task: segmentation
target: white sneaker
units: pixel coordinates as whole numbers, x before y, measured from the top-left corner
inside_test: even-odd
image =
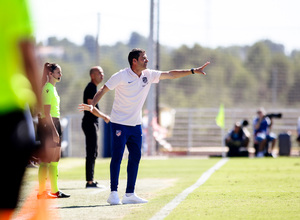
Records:
[[[126,193],[123,197],[122,202],[124,204],[134,204],[143,203],[147,203],[148,201],[139,197],[134,193],[130,196],[126,196]]]
[[[112,191],[109,196],[108,200],[106,201],[111,205],[117,205],[121,204],[120,201],[118,194],[118,192],[116,191]]]

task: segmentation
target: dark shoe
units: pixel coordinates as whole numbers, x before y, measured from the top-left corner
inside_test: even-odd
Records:
[[[27,163],[27,168],[38,168],[38,167],[34,161],[29,161],[28,165]]]
[[[273,157],[273,155],[272,154],[267,152],[266,154],[265,152],[265,156],[268,157]]]
[[[56,197],[57,198],[68,198],[71,196],[68,194],[66,194],[60,191],[59,191],[55,193],[50,193],[51,195]]]
[[[37,194],[37,198],[40,199],[53,199],[58,197],[56,196],[55,196],[46,191],[45,191],[41,194]]]
[[[99,187],[97,182],[94,182],[90,184],[88,183],[86,183],[86,188],[101,188]]]

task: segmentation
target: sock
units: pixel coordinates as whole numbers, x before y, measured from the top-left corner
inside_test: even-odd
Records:
[[[58,162],[50,162],[49,171],[49,177],[51,184],[51,193],[55,193],[59,191],[57,183],[58,177]]]
[[[133,195],[135,193],[126,193],[126,196],[129,197]]]
[[[42,194],[45,190],[46,192],[46,187],[47,175],[48,171],[49,163],[47,163],[41,162],[39,166],[38,174],[39,186],[39,194]]]

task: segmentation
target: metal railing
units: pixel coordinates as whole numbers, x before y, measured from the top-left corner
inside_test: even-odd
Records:
[[[225,128],[224,130],[217,126],[215,120],[219,110],[218,108],[185,109],[175,109],[174,124],[169,136],[165,139],[172,147],[172,149],[179,149],[190,152],[194,149],[221,147],[223,144],[224,137],[230,129],[232,129],[235,122],[244,120],[248,120],[249,124],[247,127],[250,133],[253,134],[253,120],[256,115],[256,109],[243,109],[225,108]],[[68,123],[64,131],[64,139],[68,143],[62,155],[70,157],[85,157],[85,139],[81,126],[82,114],[75,114],[66,116]],[[273,120],[272,132],[277,134],[289,132],[291,135],[292,146],[297,146],[295,140],[297,135],[296,131],[297,127],[297,122],[300,112],[298,109],[274,109],[270,110],[266,109],[270,112],[282,112],[282,118]],[[104,133],[103,120],[99,120],[100,124],[99,135],[99,156],[103,155],[104,148],[109,146],[104,146]],[[251,136],[250,147],[253,146],[253,136]]]

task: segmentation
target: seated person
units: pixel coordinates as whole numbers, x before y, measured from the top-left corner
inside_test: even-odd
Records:
[[[228,157],[248,157],[249,153],[247,149],[249,142],[250,133],[249,132],[244,126],[243,128],[240,122],[236,122],[233,129],[228,133],[225,139],[225,143],[229,148],[229,150],[227,154]]]
[[[270,132],[272,124],[272,119],[266,116],[266,112],[265,112],[264,108],[260,108],[257,112],[258,116],[254,119],[253,124],[254,135],[254,139],[255,151],[256,149],[255,155],[258,157],[271,156],[276,143],[276,138],[277,138],[275,134]],[[269,142],[272,146],[270,151],[269,149]]]

